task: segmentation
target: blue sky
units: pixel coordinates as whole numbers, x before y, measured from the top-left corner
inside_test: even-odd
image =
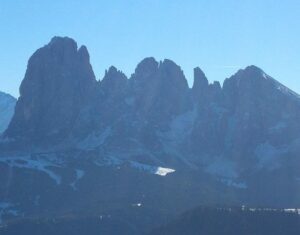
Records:
[[[18,96],[18,88],[26,70],[27,60],[34,51],[47,43],[55,35],[72,37],[81,45],[86,45],[90,53],[92,65],[98,80],[102,78],[105,70],[112,64],[129,76],[134,70],[136,66],[144,57],[153,56],[158,60],[168,58],[173,60],[182,67],[191,86],[193,80],[192,71],[194,67],[198,66],[203,69],[210,81],[219,80],[221,82],[241,68],[254,64],[260,67],[267,73],[300,94],[300,0],[294,0],[281,1],[275,0],[178,0],[112,0],[108,1],[94,0],[81,1],[77,0],[0,0],[0,90]]]

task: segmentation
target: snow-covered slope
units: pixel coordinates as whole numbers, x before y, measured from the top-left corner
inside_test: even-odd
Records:
[[[11,119],[14,113],[15,103],[16,105],[16,99],[10,95],[2,92],[0,92],[0,134],[3,133],[8,126]]]

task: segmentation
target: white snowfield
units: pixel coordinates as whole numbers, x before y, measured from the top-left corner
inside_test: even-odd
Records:
[[[156,172],[155,174],[162,176],[166,176],[168,174],[175,172],[175,170],[173,169],[168,168],[158,167]]]
[[[161,176],[167,176],[167,175],[175,172],[176,171],[175,169],[167,168],[159,166],[155,166],[146,164],[140,163],[136,161],[130,161],[121,159],[111,156],[106,158],[101,161],[99,160],[94,162],[99,166],[117,166],[119,170],[122,165],[128,165],[132,168],[149,173],[149,174],[153,174]]]
[[[131,167],[136,168],[140,170],[145,171],[149,173],[154,174],[161,176],[166,176],[168,174],[175,172],[175,170],[174,169],[161,167],[153,166],[139,163],[134,161],[130,161],[130,163]]]
[[[263,72],[262,71],[262,76],[267,80],[271,80],[276,88],[278,89],[276,90],[279,90],[284,94],[292,97],[298,99],[300,99],[300,95],[293,91],[276,80],[270,76]]]
[[[0,164],[6,164],[7,166],[22,169],[26,169],[30,170],[39,171],[47,175],[59,186],[62,182],[62,177],[56,169],[66,167],[65,163],[55,156],[50,154],[46,154],[38,157],[32,157],[29,155],[18,156],[0,157]],[[174,169],[158,166],[154,166],[140,163],[135,161],[126,161],[118,159],[119,158],[110,157],[101,162],[93,162],[99,166],[117,166],[119,169],[123,165],[129,165],[131,168],[146,172],[150,174],[153,174],[161,176],[165,176],[176,171]],[[74,181],[69,183],[73,190],[77,190],[77,185],[78,181],[84,177],[86,173],[83,169],[75,169],[74,167],[75,177]]]

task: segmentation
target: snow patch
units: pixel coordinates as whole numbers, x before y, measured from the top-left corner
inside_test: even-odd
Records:
[[[205,168],[205,172],[206,172],[217,177],[219,181],[228,186],[229,187],[233,187],[242,189],[246,189],[247,187],[246,183],[244,182],[237,181],[238,175],[238,173],[236,169],[236,164],[233,162],[223,157],[220,157],[216,159]]]
[[[78,181],[78,180],[82,179],[85,174],[85,173],[84,171],[79,169],[75,169],[76,177],[76,179],[69,185],[75,190],[77,190],[76,184]]]
[[[161,176],[165,176],[171,173],[173,173],[176,171],[173,169],[161,167],[158,167],[144,164],[133,161],[130,161],[130,163],[131,167],[135,168],[139,170],[149,172],[147,173],[155,174]]]
[[[142,203],[134,203],[136,204],[132,204],[132,206],[137,207],[141,207],[142,205]]]
[[[255,150],[255,154],[258,161],[258,168],[266,168],[270,170],[273,170],[278,168],[281,166],[280,157],[287,152],[287,149],[283,148],[275,147],[272,145],[268,143],[263,143],[265,144],[260,144]]]
[[[107,127],[102,133],[95,132],[86,137],[85,139],[78,143],[77,147],[80,149],[85,150],[92,150],[104,144],[107,139],[111,134],[112,132],[111,127]]]
[[[247,188],[247,184],[244,182],[236,182],[229,178],[224,178],[220,180],[220,181],[230,187],[240,188],[241,189],[245,189]]]
[[[236,178],[238,177],[238,173],[236,172],[236,168],[235,163],[232,162],[227,159],[223,158],[217,158],[219,159],[215,159],[214,162],[208,165],[205,170],[207,173],[221,177],[230,178]]]
[[[95,164],[98,166],[115,166],[122,165],[124,161],[113,156],[109,156],[111,157],[107,157],[103,159],[99,159],[95,161]]]
[[[175,172],[175,170],[170,168],[168,168],[158,167],[156,172],[155,174],[162,176],[166,176],[168,174]]]
[[[169,174],[173,173],[176,171],[175,169],[167,168],[159,166],[154,166],[133,161],[124,160],[111,156],[111,157],[100,160],[99,159],[95,161],[95,164],[102,167],[103,166],[117,166],[117,169],[120,169],[120,166],[124,165],[128,165],[132,168],[139,169],[137,170],[148,172],[146,173],[155,174],[161,176],[165,176]]]
[[[2,157],[0,158],[0,162],[4,163],[11,167],[21,168],[25,168],[27,169],[40,171],[45,173],[58,184],[62,183],[61,182],[61,176],[49,169],[51,167],[61,167],[51,162],[44,159],[32,159],[28,156],[24,156],[22,157]]]
[[[268,75],[266,73],[262,72],[262,76],[266,79],[268,79]]]
[[[296,214],[300,215],[300,209],[293,209],[287,208],[289,209],[284,209],[284,212],[291,213],[298,213]]]
[[[263,78],[270,81],[274,84],[275,88],[284,94],[289,96],[293,98],[295,98],[299,100],[300,99],[300,95],[288,88],[270,76],[263,72],[262,73]]]
[[[4,223],[3,222],[3,216],[6,215],[10,215],[17,216],[19,215],[19,211],[15,209],[15,205],[9,202],[0,202],[0,224]]]

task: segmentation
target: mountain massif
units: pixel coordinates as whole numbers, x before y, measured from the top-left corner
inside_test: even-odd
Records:
[[[102,80],[96,80],[85,45],[78,48],[75,40],[65,37],[54,37],[51,42],[35,52],[29,60],[25,76],[20,87],[20,95],[12,118],[0,141],[0,169],[2,173],[0,179],[0,215],[3,221],[10,221],[22,217],[54,217],[75,214],[91,214],[120,220],[130,225],[130,235],[149,231],[174,215],[201,204],[210,205],[218,204],[278,207],[300,207],[300,124],[300,96],[281,84],[255,65],[240,70],[221,84],[217,82],[210,84],[202,70],[198,67],[194,69],[194,85],[190,88],[181,68],[171,60],[158,61],[150,57],[141,61],[130,78],[113,66],[106,71]]]

